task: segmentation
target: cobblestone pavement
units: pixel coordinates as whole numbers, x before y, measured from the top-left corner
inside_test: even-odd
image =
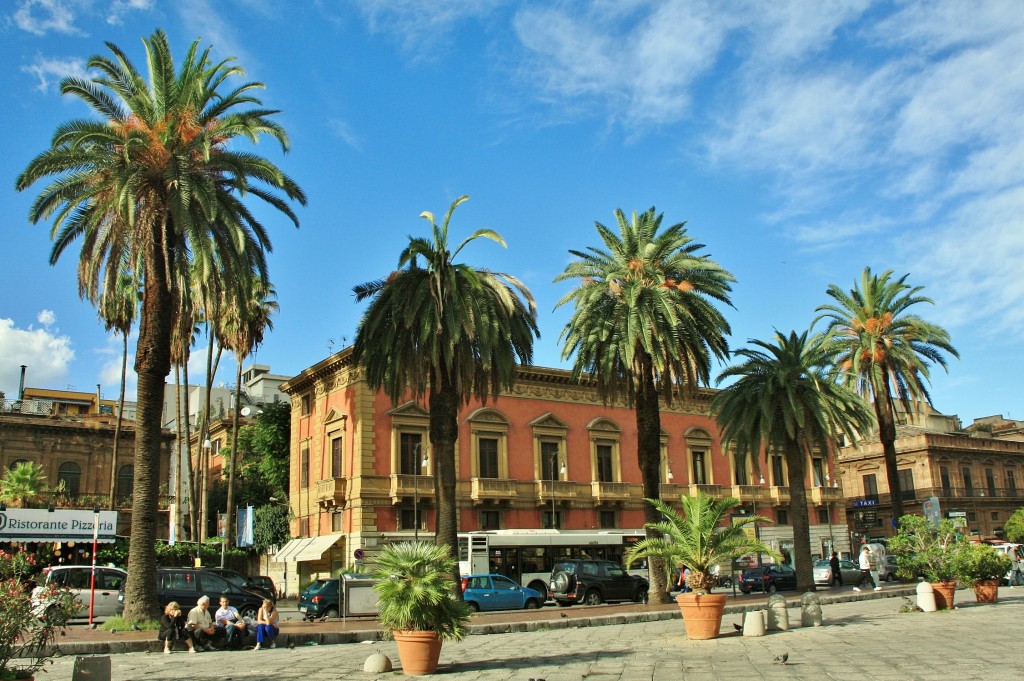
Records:
[[[957,591],[958,609],[939,613],[898,613],[903,600],[894,598],[825,605],[825,626],[770,633],[762,638],[742,637],[732,629],[741,616],[727,613],[723,622],[723,636],[713,641],[688,641],[681,620],[576,628],[563,627],[559,621],[540,631],[472,636],[459,643],[444,644],[439,672],[448,681],[691,681],[770,679],[945,681],[983,679],[990,681],[1020,678],[1020,640],[1024,618],[1024,590],[1002,588],[998,604],[976,605],[971,591]],[[180,681],[187,679],[214,679],[221,681],[279,681],[356,679],[371,681],[402,674],[368,674],[361,671],[366,657],[380,651],[399,664],[394,642],[384,641],[252,651],[159,654],[135,653],[111,656],[113,680]],[[49,667],[45,681],[69,681],[72,675],[73,657],[62,657]],[[773,663],[774,657],[788,652],[788,664]],[[791,623],[799,624],[799,610],[790,610]]]

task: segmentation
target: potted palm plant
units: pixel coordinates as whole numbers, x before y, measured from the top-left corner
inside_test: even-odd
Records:
[[[999,585],[1001,581],[1011,569],[1013,564],[1011,559],[1005,554],[986,544],[972,544],[966,547],[963,563],[963,576],[972,583],[978,603],[993,603],[997,601]]]
[[[914,515],[905,515],[900,518],[897,534],[888,542],[888,550],[897,555],[898,576],[909,579],[916,579],[920,576],[932,584],[938,609],[951,609],[958,580],[969,581],[965,573],[965,562],[970,546],[952,520],[942,519],[934,528],[925,517]]]
[[[403,672],[409,675],[430,674],[436,672],[442,641],[459,641],[466,636],[470,611],[466,604],[456,596],[456,585],[452,576],[456,562],[446,547],[424,542],[401,542],[384,547],[377,559],[373,577],[380,580],[373,586],[378,595],[379,611],[378,619],[383,630],[396,641]]]
[[[645,525],[660,533],[662,537],[641,539],[624,557],[627,567],[640,558],[662,558],[667,565],[691,570],[686,582],[693,592],[680,594],[677,598],[689,638],[699,640],[716,638],[719,634],[726,595],[709,593],[717,582],[714,567],[752,553],[762,553],[781,559],[777,551],[748,532],[748,526],[756,522],[771,522],[765,517],[729,515],[741,504],[737,498],[718,499],[698,491],[696,496],[682,498],[682,514],[660,499],[647,499],[663,517],[662,521]]]

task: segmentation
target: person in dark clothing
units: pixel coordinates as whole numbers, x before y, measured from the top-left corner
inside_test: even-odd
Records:
[[[187,635],[185,625],[185,618],[179,605],[172,600],[166,607],[160,619],[160,625],[158,639],[164,641],[164,654],[170,654],[174,641],[184,640],[190,652],[195,652],[191,638]]]
[[[839,557],[835,551],[833,551],[830,558],[829,563],[831,575],[831,579],[830,586],[834,586],[838,583],[839,586],[844,586],[843,581]]]

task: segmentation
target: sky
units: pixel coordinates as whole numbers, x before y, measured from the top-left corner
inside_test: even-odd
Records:
[[[76,243],[51,267],[49,224],[29,224],[28,209],[43,183],[17,193],[15,179],[63,122],[91,115],[82,102],[58,92],[62,77],[87,74],[86,61],[114,42],[144,69],[143,39],[161,27],[178,57],[197,39],[219,58],[236,57],[291,137],[287,155],[268,139],[255,148],[292,175],[309,197],[297,230],[282,216],[262,211],[274,248],[268,260],[281,311],[253,360],[290,376],[352,343],[365,304],[355,303],[352,288],[392,272],[409,236],[428,236],[425,209],[441,217],[457,196],[470,195],[451,221],[455,243],[483,226],[499,231],[508,247],[479,239],[462,252],[460,260],[524,279],[536,298],[541,336],[534,347],[536,365],[568,368],[559,339],[571,309],[555,306],[572,284],[552,282],[572,259],[569,250],[600,244],[594,224],[615,225],[614,210],[642,212],[653,205],[668,224],[683,222],[704,251],[734,275],[730,347],[811,325],[831,283],[850,289],[866,266],[904,276],[935,302],[914,311],[948,330],[961,357],[931,371],[935,408],[964,420],[997,414],[1023,419],[1024,245],[1024,15],[1018,1],[722,0],[503,1],[499,0],[3,0],[0,4],[0,264],[5,292],[0,298],[0,390],[15,395],[22,363],[30,386],[102,392],[117,398],[122,340],[106,332],[94,309],[76,293]],[[199,339],[189,377],[201,381],[206,340]],[[236,370],[228,355],[215,381],[231,385]]]

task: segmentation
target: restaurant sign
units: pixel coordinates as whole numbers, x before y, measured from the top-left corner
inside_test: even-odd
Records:
[[[94,534],[94,523],[98,522],[97,542],[110,543],[116,540],[117,511],[102,511],[59,509],[51,511],[44,509],[24,509],[8,508],[0,512],[0,542],[49,542],[92,541]]]

